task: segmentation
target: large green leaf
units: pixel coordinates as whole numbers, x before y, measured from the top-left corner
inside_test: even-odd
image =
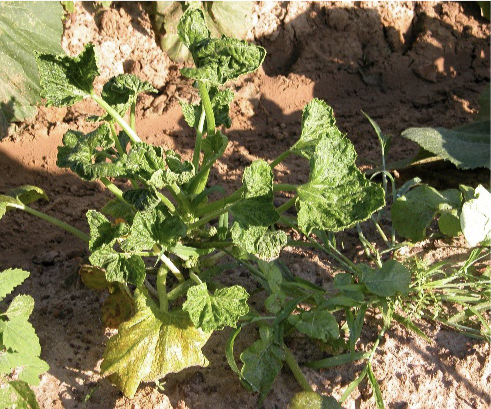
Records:
[[[240,317],[248,313],[249,309],[247,302],[249,295],[243,287],[237,285],[230,287],[216,290],[213,296],[209,294],[206,283],[202,283],[189,289],[187,293],[187,300],[183,305],[183,310],[188,312],[195,326],[206,332],[216,330],[220,330],[227,326],[235,327]]]
[[[212,37],[219,38],[224,34],[229,37],[244,39],[252,27],[252,16],[253,2],[231,2],[218,1],[189,4],[194,9],[192,14],[190,10],[186,19],[180,20],[188,5],[182,2],[171,2],[159,1],[154,3],[156,14],[154,20],[155,30],[160,40],[160,45],[173,61],[182,62],[190,60],[191,56],[186,45],[209,38],[211,33]],[[195,21],[192,15],[200,13]],[[182,41],[178,33],[183,36]],[[196,11],[197,6],[202,8]],[[197,26],[192,27],[193,23]]]
[[[154,189],[131,189],[123,192],[123,199],[129,204],[135,207],[139,211],[145,211],[154,209],[161,201]]]
[[[260,393],[260,402],[262,402],[271,388],[275,379],[279,373],[283,365],[285,358],[285,352],[280,344],[276,339],[274,330],[266,326],[260,326],[260,338],[251,346],[241,353],[240,358],[244,364],[241,370],[242,382],[247,389]]]
[[[12,350],[24,355],[30,355],[39,356],[41,349],[38,338],[33,327],[24,316],[18,316],[10,319],[7,321],[0,322],[0,332],[2,332],[3,338],[3,343],[6,348],[11,348]]]
[[[13,289],[22,283],[25,279],[29,277],[30,273],[24,270],[20,269],[8,269],[0,273],[0,301],[7,295],[11,293]]]
[[[300,332],[309,336],[309,337],[319,339],[325,342],[339,338],[339,327],[337,322],[332,313],[326,310],[318,309],[314,309],[297,315],[291,315],[289,318],[289,322]]]
[[[409,286],[411,282],[411,273],[406,267],[394,260],[388,259],[380,269],[365,269],[362,279],[368,290],[374,294],[384,297],[389,297],[395,295],[398,291],[402,294],[407,294],[409,290]]]
[[[163,248],[165,248],[175,245],[181,238],[186,236],[187,228],[183,221],[177,216],[173,216],[164,208],[159,207],[145,212],[138,212],[135,217],[128,237],[121,245],[124,250],[131,251],[140,251],[153,249],[154,244],[157,244]]]
[[[426,236],[426,230],[436,215],[443,212],[449,212],[453,209],[460,209],[461,205],[461,196],[459,191],[455,189],[450,189],[440,193],[435,189],[427,185],[423,185],[417,187],[395,201],[391,209],[391,213],[393,226],[398,234],[413,241],[422,241]]]
[[[461,217],[460,219],[462,231],[464,236],[471,246],[475,246],[483,241],[491,239],[491,194],[480,184],[475,190],[475,198],[468,201],[463,204]]]
[[[75,57],[71,57],[66,55],[56,55],[44,53],[37,55],[37,61],[40,77],[40,82],[42,89],[41,96],[47,100],[47,106],[70,106],[83,99],[90,96],[93,88],[93,81],[99,74],[94,46],[89,43],[79,55]]]
[[[114,382],[127,397],[133,397],[140,383],[158,380],[170,373],[177,372],[191,366],[208,366],[208,361],[201,350],[211,334],[194,327],[189,319],[188,314],[181,311],[169,313],[161,312],[149,297],[137,290],[136,297],[137,312],[131,319],[120,326],[117,335],[113,336],[108,342],[100,372],[105,376],[111,375],[110,380]]]
[[[117,239],[129,232],[129,228],[125,223],[120,223],[113,226],[111,222],[102,214],[94,210],[89,210],[86,215],[90,229],[89,251],[94,251],[105,246],[112,246]]]
[[[106,270],[106,279],[110,282],[130,283],[136,286],[141,286],[145,278],[145,264],[141,257],[135,255],[123,253],[119,253],[106,246],[99,249],[92,253],[88,260],[95,266]]]
[[[368,181],[355,165],[356,154],[351,142],[336,129],[332,110],[322,101],[315,99],[305,107],[303,114],[303,127],[301,139],[293,146],[292,150],[310,160],[310,169],[309,182],[299,187],[297,205],[299,226],[308,234],[314,229],[333,231],[340,231],[366,219],[384,205],[384,193],[381,187]]]
[[[286,235],[283,231],[273,232],[268,232],[268,227],[279,220],[279,215],[273,203],[273,174],[269,165],[265,161],[259,160],[253,162],[249,167],[245,169],[243,176],[243,182],[245,190],[242,199],[232,206],[230,210],[233,215],[235,220],[231,230],[232,238],[235,244],[242,248],[249,253],[257,254],[260,258],[273,258],[277,257],[282,247],[286,246]]]
[[[451,162],[461,169],[472,169],[482,167],[490,168],[490,119],[473,123],[450,130],[443,128],[409,128],[400,135],[417,143],[426,150],[442,158]]]
[[[63,9],[59,2],[21,2],[5,1],[0,3],[0,128],[11,121],[22,121],[35,115],[36,111],[35,105],[40,99],[39,77],[34,52],[55,53],[63,52],[61,46]]]

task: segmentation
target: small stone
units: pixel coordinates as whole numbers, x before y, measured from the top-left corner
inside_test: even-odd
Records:
[[[286,128],[286,124],[285,123],[281,123],[280,126],[283,130],[284,129]]]

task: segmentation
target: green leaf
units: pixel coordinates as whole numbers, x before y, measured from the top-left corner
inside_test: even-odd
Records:
[[[39,356],[41,351],[39,340],[32,325],[22,316],[18,316],[6,321],[2,322],[3,332],[3,343],[6,348],[11,348],[12,350],[24,355],[30,355]]]
[[[134,255],[122,253],[119,253],[107,247],[103,247],[93,252],[89,259],[94,266],[105,269],[106,273],[106,279],[110,282],[130,283],[136,286],[141,286],[145,278],[145,265],[141,257]]]
[[[417,143],[426,150],[443,159],[448,160],[461,169],[472,169],[482,167],[490,168],[490,122],[489,119],[483,121],[471,123],[451,130],[443,128],[410,128],[401,133],[402,136]]]
[[[350,227],[357,223],[365,220],[384,205],[384,193],[381,187],[368,181],[356,167],[354,163],[355,154],[351,143],[345,138],[324,139],[320,140],[310,161],[310,169],[309,182],[299,187],[297,204],[298,212],[298,223],[304,232],[309,233],[314,229],[333,231],[339,231]]]
[[[75,57],[71,57],[66,55],[38,54],[36,58],[40,76],[40,82],[42,89],[41,96],[47,100],[47,106],[70,106],[91,95],[93,87],[92,85],[94,80],[99,74],[94,46],[89,43],[79,55]]]
[[[34,52],[55,53],[62,53],[61,38],[63,34],[63,26],[62,22],[63,10],[58,2],[43,3],[39,2],[0,2],[0,60],[0,128],[10,122],[21,121],[34,116],[36,112],[36,105],[40,100],[40,92],[39,77]]]
[[[124,202],[116,198],[109,201],[102,207],[101,212],[116,219],[122,219],[129,223],[132,223],[134,216],[135,212],[131,206]]]
[[[31,314],[34,308],[34,299],[29,295],[18,295],[13,299],[8,308],[5,314],[7,315],[9,319],[13,319],[17,317],[21,317],[27,319]]]
[[[300,392],[295,395],[290,403],[289,408],[292,409],[342,409],[340,404],[332,397],[327,397],[315,392],[307,392],[303,391],[305,392]]]
[[[123,118],[132,104],[136,103],[137,98],[140,93],[157,93],[158,91],[148,82],[140,80],[137,76],[130,74],[122,74],[111,78],[103,87],[101,97]],[[113,117],[107,113],[99,117],[93,117],[90,119],[108,121],[114,121]]]
[[[34,186],[28,185],[24,185],[10,190],[5,195],[10,196],[18,200],[24,204],[24,205],[28,205],[38,200],[45,200],[49,201],[49,199],[45,192],[41,188]]]
[[[242,383],[249,390],[260,393],[260,403],[266,397],[282,367],[285,359],[285,353],[282,347],[276,340],[275,334],[273,330],[266,326],[260,326],[260,338],[251,346],[242,352],[240,358],[244,364],[241,369]]]
[[[123,193],[123,199],[128,203],[133,206],[139,211],[148,211],[154,209],[161,201],[157,195],[155,189],[131,189],[133,190],[128,190]]]
[[[440,216],[438,222],[440,232],[443,234],[450,237],[456,237],[463,232],[461,230],[459,213],[457,209],[452,209],[447,211],[443,211]]]
[[[243,182],[245,190],[243,198],[232,206],[230,210],[233,215],[235,220],[231,229],[232,239],[234,243],[248,252],[257,255],[261,258],[275,258],[286,244],[286,235],[283,231],[272,232],[268,232],[268,227],[279,220],[279,215],[273,203],[273,174],[269,165],[265,161],[259,160],[253,162],[249,167],[245,169],[243,176]]]
[[[89,250],[93,252],[99,248],[107,246],[112,247],[118,238],[129,233],[129,227],[124,223],[120,223],[113,226],[111,222],[102,214],[94,210],[89,210],[86,215],[90,229],[90,233]]]
[[[70,130],[63,136],[63,146],[58,147],[57,165],[61,168],[69,168],[84,180],[92,181],[104,177],[117,177],[125,174],[125,168],[122,161],[110,162],[106,162],[102,152],[114,144],[108,124],[104,123],[95,130],[85,135],[80,132]]]
[[[183,221],[177,216],[172,216],[163,208],[157,208],[144,212],[138,212],[135,217],[128,237],[121,245],[124,250],[131,251],[135,251],[152,250],[155,243],[165,248],[175,245],[181,238],[186,236],[187,228]]]
[[[244,288],[238,285],[226,288],[218,289],[213,295],[209,295],[206,283],[202,283],[189,289],[187,293],[187,299],[182,308],[189,313],[191,319],[195,326],[206,332],[223,329],[226,326],[235,327],[239,318],[248,313],[249,309],[247,302],[249,295]]]
[[[29,277],[30,273],[21,269],[8,269],[0,273],[0,300],[12,292],[14,288],[21,284],[25,279]]]
[[[177,28],[177,34],[184,45],[193,52],[197,45],[201,42],[210,38],[210,33],[206,25],[203,11],[196,8],[189,8],[180,19]]]
[[[407,294],[409,291],[409,286],[411,282],[411,273],[406,267],[394,260],[388,259],[380,269],[366,269],[363,274],[362,281],[370,292],[381,297],[389,297],[394,296],[398,291],[402,294]]]
[[[36,397],[34,393],[27,383],[22,381],[10,381],[5,388],[0,389],[0,403],[1,407],[9,408],[28,409],[39,409],[39,406],[36,400]]]
[[[101,371],[104,376],[111,375],[110,379],[127,397],[132,398],[141,382],[148,382],[157,380],[165,376],[169,373],[178,372],[188,367],[197,365],[207,366],[208,362],[201,349],[210,337],[211,333],[207,333],[193,326],[186,313],[179,311],[168,313],[162,313],[149,297],[137,290],[136,297],[137,312],[130,320],[125,322],[119,327],[118,334],[112,337],[108,342],[101,367]]]
[[[460,220],[462,231],[464,236],[471,246],[475,246],[483,241],[491,239],[491,194],[480,184],[475,190],[475,194],[476,198],[470,200],[464,203],[462,207],[462,212]]]
[[[312,338],[320,339],[324,342],[339,338],[339,326],[333,314],[326,310],[321,310],[317,308],[297,315],[291,315],[288,320],[290,324],[294,326],[300,332],[307,335]]]
[[[443,211],[449,212],[453,209],[459,209],[461,205],[461,195],[459,191],[455,189],[450,189],[440,193],[435,189],[426,185],[422,185],[410,191],[405,195],[397,199],[392,206],[391,213],[393,226],[399,235],[414,241],[422,241],[426,236],[426,230],[435,216],[439,213]]]
[[[195,172],[193,164],[191,162],[187,161],[182,162],[180,155],[169,149],[166,153],[166,158],[165,160],[168,167],[165,176],[165,184],[167,185],[176,184],[180,186],[190,181],[190,179],[194,176]]]
[[[156,188],[162,188],[165,184],[165,162],[163,156],[163,150],[161,147],[153,146],[143,142],[138,143],[134,143],[125,162],[126,168],[131,178],[141,178],[153,187]]]
[[[15,353],[10,355],[16,355],[15,359],[10,361],[11,368],[20,368],[16,370],[19,380],[26,382],[31,385],[40,385],[39,376],[48,371],[50,366],[44,361],[37,356],[20,354]]]

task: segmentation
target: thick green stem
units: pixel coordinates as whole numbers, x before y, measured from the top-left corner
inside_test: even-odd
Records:
[[[169,199],[160,192],[158,191],[156,191],[157,196],[158,196],[163,203],[164,203],[171,213],[175,213],[175,207]]]
[[[291,198],[286,202],[282,205],[277,208],[276,211],[280,214],[281,214],[293,206],[294,206],[297,198],[297,196],[295,196]]]
[[[206,113],[204,108],[202,106],[202,110],[200,118],[196,135],[195,147],[192,162],[195,170],[195,174],[197,174],[199,170],[199,164],[201,149],[203,133],[204,122],[206,117]]]
[[[123,192],[115,185],[110,181],[106,178],[104,177],[100,179],[101,181],[107,189],[113,193],[118,199],[119,200],[125,203],[129,206],[136,212],[137,210],[134,206],[128,203],[123,197]]]
[[[171,184],[173,185],[168,185],[167,188],[172,195],[180,204],[183,208],[186,213],[190,213],[190,205],[189,201],[183,193],[177,184]]]
[[[309,383],[305,377],[294,356],[290,350],[283,343],[283,348],[285,352],[286,362],[293,374],[295,378],[305,392],[312,392],[313,390]]]
[[[130,117],[130,126],[132,130],[136,133],[136,100],[131,104]]]
[[[195,282],[195,283],[199,285],[202,284],[202,280],[199,277],[199,276],[194,273],[191,272],[189,275],[191,280]]]
[[[48,222],[54,225],[63,229],[79,238],[85,242],[89,244],[90,237],[81,231],[74,227],[68,224],[46,214],[33,209],[27,206],[19,204],[9,204],[9,207],[13,207],[17,208]]]
[[[271,162],[270,165],[271,169],[273,169],[280,163],[294,152],[292,152],[289,150],[288,150],[284,152]]]
[[[244,191],[245,191],[245,187],[243,186],[229,196],[224,198],[208,204],[199,208],[196,212],[196,217],[200,217],[215,211],[223,209],[230,204],[232,204],[241,199]]]
[[[132,142],[135,143],[141,142],[141,140],[136,133],[116,111],[106,102],[99,96],[93,93],[89,96],[103,108],[104,108],[109,115],[119,124],[126,133]]]
[[[162,261],[169,270],[175,275],[179,282],[181,282],[181,283],[185,281],[185,278],[179,270],[174,264],[166,255],[162,253],[160,256],[161,261]],[[156,244],[155,249],[159,248]]]
[[[192,230],[202,226],[203,225],[214,219],[227,212],[231,206],[230,204],[228,207],[218,210],[205,216],[199,220],[194,223],[193,223],[188,226],[189,230]]]
[[[198,81],[198,86],[201,99],[204,110],[206,115],[207,129],[207,133],[209,136],[215,134],[215,119],[212,105],[209,96],[208,90],[205,83]]]
[[[298,187],[297,185],[289,184],[276,184],[274,185],[273,186],[273,190],[274,192],[285,191],[295,191],[295,193],[298,189]]]
[[[163,264],[159,269],[157,276],[157,291],[159,299],[160,305],[160,310],[163,312],[168,312],[168,298],[166,288],[166,280],[168,271],[167,267]]]
[[[118,137],[114,124],[111,122],[109,123],[110,127],[111,133],[113,137],[115,145],[120,156],[121,156],[122,158],[125,153]]]

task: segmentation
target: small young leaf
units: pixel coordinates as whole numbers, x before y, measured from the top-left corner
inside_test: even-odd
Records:
[[[90,233],[89,250],[92,252],[102,247],[107,246],[111,247],[117,239],[129,233],[129,226],[124,223],[120,223],[114,226],[109,221],[104,215],[94,210],[89,210],[86,215],[90,229]]]
[[[437,213],[443,210],[447,211],[460,208],[461,196],[459,191],[455,189],[447,190],[441,193],[431,187],[426,185],[422,185],[410,191],[405,195],[397,199],[392,206],[391,211],[393,225],[398,234],[411,240],[416,241],[422,241],[426,236],[426,230]]]
[[[249,295],[243,287],[237,285],[230,287],[216,290],[214,294],[210,296],[205,282],[189,289],[187,293],[187,299],[182,308],[189,313],[191,319],[196,327],[201,329],[206,332],[223,329],[226,326],[236,327],[236,324],[240,317],[248,313],[249,309],[247,302]]]
[[[106,273],[106,279],[110,282],[130,283],[136,286],[141,286],[145,278],[145,265],[141,257],[134,255],[130,255],[122,253],[118,253],[110,248],[104,247],[93,252],[89,259],[94,266],[105,269]]]
[[[281,345],[276,342],[274,330],[263,325],[260,329],[260,338],[251,346],[241,353],[240,358],[244,364],[241,371],[243,385],[248,389],[260,393],[260,402],[262,402],[271,388],[275,379],[279,373],[283,365],[285,358],[285,353]]]
[[[363,274],[362,281],[370,292],[382,297],[390,297],[399,292],[406,295],[409,291],[409,286],[411,282],[411,273],[406,267],[394,260],[388,259],[380,269],[366,269]]]
[[[327,397],[315,392],[298,392],[293,398],[289,405],[289,409],[342,409],[340,404],[332,397]]]
[[[198,365],[207,367],[208,361],[201,350],[211,334],[194,327],[190,321],[187,314],[180,311],[169,313],[160,312],[158,307],[150,299],[148,295],[137,290],[136,295],[137,312],[130,320],[121,324],[117,334],[108,341],[101,368],[102,375],[109,377],[127,397],[132,398],[141,382],[148,382],[160,379],[172,372],[178,372],[188,367]]]
[[[34,299],[29,295],[17,295],[12,301],[7,310],[5,314],[7,315],[9,319],[13,319],[17,317],[21,317],[27,320],[31,314],[34,308]]]
[[[468,201],[464,203],[460,220],[462,229],[464,236],[471,246],[475,246],[480,243],[491,238],[491,194],[480,184],[475,190],[475,194],[476,198]]]
[[[41,351],[39,340],[32,325],[22,316],[18,316],[2,323],[3,329],[3,343],[6,348],[10,348],[14,351],[18,352],[23,355],[30,355],[39,356]]]
[[[307,312],[304,312],[298,315],[291,315],[288,320],[296,329],[302,333],[307,335],[312,338],[320,339],[324,342],[339,338],[339,326],[334,316],[329,311],[325,310],[314,309]]]
[[[34,186],[28,185],[24,185],[8,191],[6,195],[14,198],[18,200],[24,204],[24,205],[28,205],[38,200],[49,200],[49,199],[45,192],[41,188]]]
[[[138,212],[135,217],[128,237],[121,245],[125,251],[136,251],[151,250],[156,243],[165,248],[175,245],[181,237],[185,237],[187,228],[183,221],[177,216],[171,216],[165,209],[157,208],[152,210],[144,212]]]
[[[210,38],[210,33],[206,25],[203,11],[197,8],[189,8],[180,19],[177,28],[177,34],[185,46],[193,52],[194,48],[202,41]]]
[[[70,106],[89,96],[93,88],[92,84],[94,80],[99,74],[94,46],[91,44],[87,44],[82,52],[77,57],[72,57],[65,55],[37,54],[36,59],[40,76],[40,82],[42,89],[41,96],[47,100],[47,106],[58,106],[56,107]]]
[[[30,273],[21,269],[8,269],[0,273],[0,300],[4,298],[7,295],[11,293],[13,289],[22,283],[25,279],[29,277]]]

